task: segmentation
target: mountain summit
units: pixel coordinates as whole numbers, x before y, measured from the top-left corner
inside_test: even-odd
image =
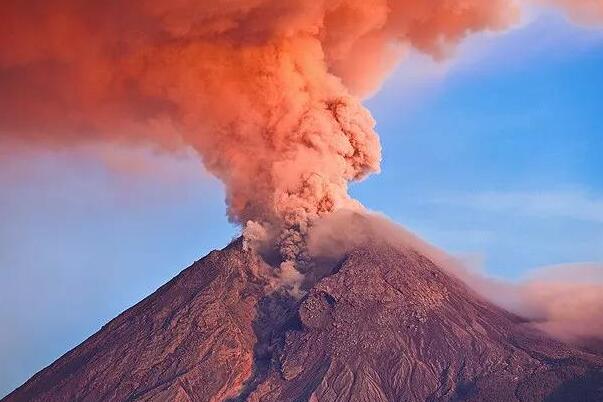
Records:
[[[4,401],[404,401],[603,401],[603,357],[562,343],[531,327],[526,321],[487,302],[420,253],[378,243],[350,250],[328,275],[318,281],[300,301],[283,292],[269,290],[267,274],[272,269],[256,252],[245,250],[240,239],[222,250],[211,252],[141,302],[119,315],[86,341],[54,362],[6,397]]]

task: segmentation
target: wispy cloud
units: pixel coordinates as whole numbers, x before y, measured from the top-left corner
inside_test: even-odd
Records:
[[[433,199],[434,203],[450,205],[486,211],[510,213],[510,214],[543,218],[561,218],[585,221],[596,223],[603,223],[603,198],[590,196],[583,192],[487,192],[474,194],[458,195]]]

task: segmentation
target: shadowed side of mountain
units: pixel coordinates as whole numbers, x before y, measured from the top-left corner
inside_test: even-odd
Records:
[[[585,401],[603,400],[603,359],[554,340],[526,325],[524,320],[481,299],[458,280],[446,274],[425,257],[415,252],[379,245],[354,251],[346,259],[338,271],[318,282],[302,302],[299,309],[301,330],[287,332],[282,347],[274,353],[270,373],[248,400],[257,401],[309,400],[314,401],[540,401],[544,400]]]

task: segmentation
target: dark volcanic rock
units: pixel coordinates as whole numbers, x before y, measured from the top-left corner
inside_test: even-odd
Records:
[[[559,343],[527,325],[524,320],[486,302],[421,255],[384,246],[368,246],[350,253],[331,274],[319,281],[299,303],[286,295],[266,292],[265,272],[270,269],[257,254],[242,251],[238,241],[223,250],[214,252],[187,269],[162,288],[106,325],[95,335],[39,373],[7,397],[5,401],[102,401],[170,400],[181,401],[460,401],[603,401],[603,356]]]

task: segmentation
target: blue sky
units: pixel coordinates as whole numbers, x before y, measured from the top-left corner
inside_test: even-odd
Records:
[[[502,35],[477,38],[460,49],[456,60],[414,83],[404,80],[404,65],[368,104],[378,121],[384,150],[383,173],[354,187],[352,193],[373,209],[380,210],[448,251],[480,260],[490,273],[513,280],[534,267],[562,263],[603,260],[603,160],[600,155],[603,148],[603,101],[603,32],[571,26],[554,14],[547,14],[523,27]],[[419,57],[409,69],[430,71],[429,63]],[[399,84],[411,95],[401,96]]]
[[[384,151],[382,173],[352,186],[351,192],[368,207],[384,213],[444,249],[483,266],[490,274],[513,280],[540,266],[578,262],[603,262],[603,99],[603,30],[575,27],[553,13],[546,13],[503,35],[483,35],[466,42],[451,60],[439,65],[420,55],[412,55],[366,104],[377,119]],[[223,247],[238,231],[225,218],[222,186],[204,172],[192,155],[158,155],[146,150],[125,150],[108,160],[106,149],[91,147],[53,152],[29,149],[13,155],[2,154],[4,171],[0,172],[0,266],[2,277],[0,287],[0,395],[4,394],[100,328],[104,323],[145,296],[211,249]]]

